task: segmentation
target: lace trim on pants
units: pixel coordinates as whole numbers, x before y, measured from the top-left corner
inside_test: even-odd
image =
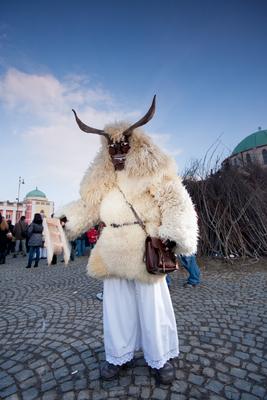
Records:
[[[144,355],[145,360],[150,367],[153,368],[158,369],[162,368],[169,359],[176,357],[179,355],[179,351],[178,348],[176,348],[170,351],[166,354],[159,360],[153,360]]]
[[[127,353],[119,357],[108,355],[106,355],[106,361],[114,365],[118,365],[120,366],[132,360],[134,356],[134,351]]]
[[[145,360],[150,367],[153,368],[158,369],[162,368],[169,359],[176,357],[179,355],[179,351],[177,348],[170,351],[166,354],[159,360],[152,360],[144,355]],[[130,361],[134,358],[134,352],[133,351],[118,357],[109,355],[106,355],[106,361],[114,365],[118,365],[120,366]]]

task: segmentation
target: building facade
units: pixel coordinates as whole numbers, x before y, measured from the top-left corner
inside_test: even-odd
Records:
[[[19,220],[22,215],[25,215],[26,209],[26,205],[22,202],[16,202],[4,201],[0,201],[0,212],[3,217],[7,220],[11,220],[14,225],[17,220]]]
[[[54,202],[48,200],[45,194],[36,187],[36,189],[31,191],[27,194],[22,202],[0,201],[0,212],[7,220],[10,219],[14,225],[19,219],[23,214],[26,218],[26,222],[29,223],[32,221],[35,213],[41,213],[45,216],[50,217],[54,212]]]

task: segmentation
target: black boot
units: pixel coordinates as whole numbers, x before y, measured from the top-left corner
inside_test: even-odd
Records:
[[[36,263],[35,262],[34,267],[38,267],[38,263]]]
[[[171,384],[175,378],[174,368],[170,362],[166,362],[164,366],[161,368],[156,370],[156,381],[159,383],[167,385]]]
[[[28,264],[26,267],[27,268],[31,268],[31,265]]]
[[[108,362],[106,360],[101,368],[100,373],[101,378],[105,380],[111,380],[118,377],[120,368],[120,366],[111,364]]]

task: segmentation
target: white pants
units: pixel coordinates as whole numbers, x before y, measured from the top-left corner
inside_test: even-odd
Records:
[[[179,353],[177,331],[175,318],[169,291],[165,279],[153,284],[147,284],[136,281],[123,279],[112,278],[104,280],[103,316],[104,326],[104,339],[106,358],[107,361],[115,365],[121,365],[131,360],[134,356],[135,350],[143,349],[144,357],[149,366],[158,369],[162,367],[170,358],[177,357]]]

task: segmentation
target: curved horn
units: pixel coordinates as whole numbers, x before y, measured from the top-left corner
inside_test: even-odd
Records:
[[[148,111],[145,115],[145,116],[141,118],[141,119],[131,126],[126,130],[123,133],[124,136],[130,136],[135,128],[145,125],[149,120],[151,120],[155,112],[156,95],[154,95],[152,103]]]
[[[75,116],[76,121],[78,125],[81,130],[87,133],[93,133],[104,136],[108,139],[109,139],[109,136],[105,131],[101,130],[88,126],[81,121],[78,117],[74,109],[72,109],[73,112]]]

